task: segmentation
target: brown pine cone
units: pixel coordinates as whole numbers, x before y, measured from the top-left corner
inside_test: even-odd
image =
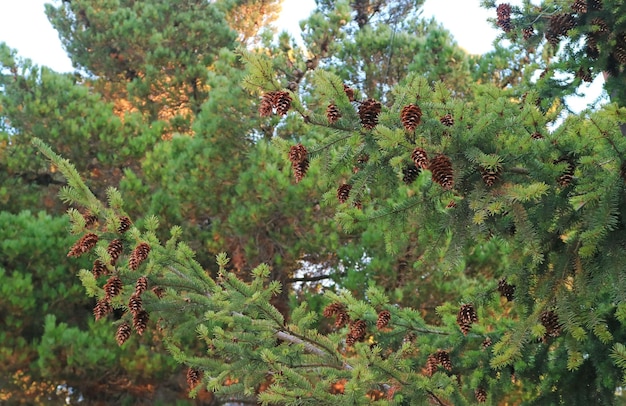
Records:
[[[77,257],[91,250],[95,246],[98,241],[98,236],[93,233],[87,233],[76,242],[71,248],[66,257]]]

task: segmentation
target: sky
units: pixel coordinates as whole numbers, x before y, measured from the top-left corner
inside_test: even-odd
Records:
[[[5,42],[11,47],[17,49],[20,56],[29,58],[39,65],[44,65],[61,72],[73,71],[72,66],[63,49],[57,33],[49,23],[44,12],[44,4],[48,2],[59,4],[60,0],[0,0],[0,42]],[[499,33],[485,20],[495,15],[495,10],[485,10],[479,6],[480,0],[426,0],[423,10],[423,16],[427,18],[432,16],[450,30],[458,44],[470,53],[481,54],[489,51],[495,38]],[[299,21],[306,18],[315,5],[314,0],[284,0],[282,13],[277,25],[293,33],[299,32]],[[576,111],[584,109],[588,103],[593,101],[601,94],[602,80],[599,76],[593,83],[581,86],[581,91],[587,95],[584,99],[572,100],[568,103]],[[518,4],[522,1],[508,0],[512,4]]]

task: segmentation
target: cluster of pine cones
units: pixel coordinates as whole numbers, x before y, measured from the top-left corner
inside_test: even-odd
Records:
[[[104,296],[96,304],[93,310],[94,316],[96,321],[113,312],[112,299],[122,294],[123,283],[115,266],[124,252],[124,243],[122,238],[115,238],[108,243],[106,251],[109,257],[108,265],[99,258],[93,262],[92,273],[96,279],[106,275],[110,275],[103,286]],[[128,308],[132,316],[132,327],[140,336],[145,331],[149,318],[149,314],[143,308],[142,294],[147,290],[149,280],[144,276],[140,276],[135,282],[135,290],[128,301]],[[68,257],[76,257],[84,254],[92,250],[99,240],[98,235],[92,232],[88,232],[71,247],[68,253]],[[128,257],[128,268],[134,271],[138,270],[141,264],[148,258],[151,248],[146,242],[140,242],[130,253]],[[131,324],[123,320],[118,326],[115,336],[119,346],[127,341],[131,334]],[[118,219],[117,233],[122,234],[129,230],[132,224],[130,218],[123,216]],[[86,227],[91,227],[98,223],[97,216],[86,212],[83,216]],[[153,292],[158,296],[162,295],[162,291],[157,288],[153,288]]]

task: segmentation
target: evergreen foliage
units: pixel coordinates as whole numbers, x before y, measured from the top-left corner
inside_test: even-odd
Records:
[[[140,384],[171,375],[169,363],[160,371],[142,363],[162,363],[162,352],[148,357],[146,348],[166,347],[173,361],[184,365],[190,395],[199,399],[268,404],[546,404],[617,404],[624,377],[624,248],[625,140],[620,128],[626,116],[619,90],[611,94],[613,104],[566,116],[560,99],[577,85],[533,78],[540,59],[501,47],[485,57],[467,57],[438,24],[417,18],[417,1],[318,1],[316,11],[302,24],[306,51],[283,33],[274,41],[264,34],[252,39],[251,26],[232,14],[235,4],[269,8],[274,2],[179,3],[167,19],[167,2],[99,2],[82,0],[47,8],[77,65],[92,75],[83,81],[37,69],[3,49],[3,107],[3,117],[18,118],[1,128],[7,141],[16,130],[24,138],[3,149],[29,152],[30,142],[50,160],[27,163],[44,173],[59,172],[60,198],[69,208],[71,238],[59,252],[80,258],[80,280],[92,302],[81,330],[52,312],[41,321],[38,370],[86,394],[103,388],[77,384],[71,370],[103,372],[121,364],[125,381]],[[84,180],[86,147],[78,142],[66,147],[47,131],[28,131],[28,125],[49,119],[48,111],[31,119],[17,107],[46,100],[47,90],[26,104],[19,86],[10,83],[31,76],[35,86],[59,82],[95,121],[105,118],[123,134],[93,147],[110,152],[133,136],[142,142],[98,166],[116,165],[121,172],[107,185]],[[612,22],[608,31],[620,33],[619,4],[607,11],[594,2],[546,2],[544,11],[499,5],[494,22],[512,39],[516,34],[542,48],[552,65],[567,68],[572,58],[595,58],[553,47],[569,35],[574,42],[585,12]],[[198,28],[183,46],[172,50],[168,41],[183,34],[171,27],[191,26],[196,15]],[[15,271],[10,284],[28,289],[25,275]],[[91,127],[77,127],[77,139],[94,137]],[[189,93],[189,79],[202,84],[203,93]],[[107,56],[107,46],[122,44],[125,52]],[[597,46],[615,57],[619,43]],[[84,359],[73,355],[93,347],[100,349]],[[140,39],[127,34],[139,26],[147,29]],[[240,42],[256,47],[236,47],[235,31],[239,28]],[[36,308],[25,296],[21,312]],[[532,31],[519,23],[537,17]],[[547,33],[546,42],[532,37],[536,31]],[[63,368],[52,368],[60,350]],[[260,11],[246,21],[264,21]],[[217,35],[211,44],[199,33]],[[166,115],[174,100],[179,109]],[[589,69],[607,68],[592,61]]]

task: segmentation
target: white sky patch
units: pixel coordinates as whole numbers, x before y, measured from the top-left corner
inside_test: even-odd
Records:
[[[44,3],[59,4],[59,0],[0,0],[0,42],[5,42],[11,47],[19,51],[19,56],[32,59],[35,64],[47,66],[58,72],[71,72],[73,69],[70,61],[62,47],[58,34],[52,27],[44,13]],[[457,43],[469,53],[480,54],[487,52],[493,48],[493,42],[499,33],[485,19],[495,16],[495,10],[487,10],[480,7],[480,0],[427,0],[422,10],[422,16],[426,18],[433,17],[451,32]],[[300,34],[299,22],[307,17],[315,6],[314,0],[283,0],[281,15],[276,24],[280,29],[289,31],[294,37]],[[601,96],[603,80],[600,74],[592,84],[586,84],[580,87],[579,92],[585,96],[581,98],[568,98],[568,105],[575,111],[579,111],[594,103]],[[520,5],[522,0],[508,0],[513,5]]]

